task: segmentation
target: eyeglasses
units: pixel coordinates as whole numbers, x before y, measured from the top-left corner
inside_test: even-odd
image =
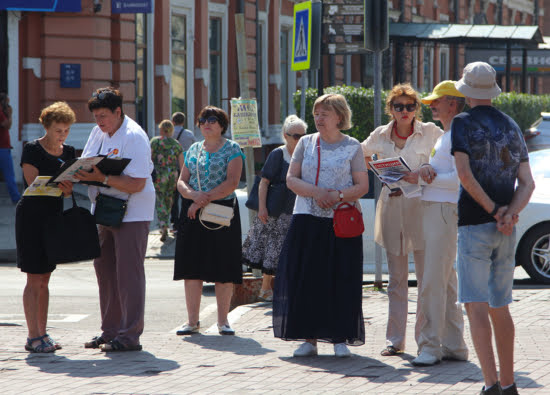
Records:
[[[98,93],[97,91],[92,94],[92,98],[97,98],[100,100],[104,100],[108,95],[112,95],[116,96],[116,93],[110,90],[104,90]]]
[[[214,123],[218,122],[218,118],[215,116],[211,116],[207,118],[199,118],[198,123],[200,125],[202,125],[206,123],[207,122],[210,124],[216,124]]]
[[[293,134],[285,133],[285,135],[286,135],[293,138],[293,139],[297,141],[302,137],[305,135],[303,134],[297,134],[299,133]]]
[[[417,108],[417,104],[415,103],[405,105],[400,103],[397,103],[393,104],[393,109],[397,112],[402,112],[405,108],[407,112],[415,112]]]

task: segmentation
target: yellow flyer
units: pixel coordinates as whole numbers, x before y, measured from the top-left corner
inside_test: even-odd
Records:
[[[261,147],[261,139],[258,121],[257,110],[257,104],[255,99],[231,99],[231,119],[232,137],[242,148],[247,147]]]
[[[45,186],[51,178],[50,176],[37,176],[30,186],[24,191],[23,196],[51,196],[56,197],[61,196],[62,192],[58,187],[54,186]]]

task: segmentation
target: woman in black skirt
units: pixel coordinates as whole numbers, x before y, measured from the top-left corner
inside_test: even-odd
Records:
[[[46,331],[49,297],[48,285],[51,274],[56,267],[55,263],[49,262],[45,252],[43,236],[43,229],[44,218],[61,213],[63,209],[63,198],[60,192],[59,196],[24,196],[19,202],[16,209],[16,226],[17,265],[27,276],[27,281],[23,296],[24,311],[28,328],[28,337],[24,348],[28,351],[42,353],[51,352],[61,348],[60,344],[53,340]],[[65,145],[64,142],[68,135],[70,127],[75,121],[75,115],[72,109],[64,102],[57,102],[42,110],[39,120],[45,129],[45,135],[39,139],[29,142],[24,146],[21,161],[25,187],[31,184],[37,176],[51,176],[55,174],[64,162],[75,157],[75,149],[71,146]],[[72,182],[63,182],[58,185],[63,195],[68,196],[72,193]]]
[[[335,356],[346,357],[350,355],[347,345],[364,345],[364,326],[362,310],[362,236],[347,238],[336,238],[333,228],[333,211],[341,201],[354,203],[368,191],[368,175],[359,141],[340,132],[351,127],[351,111],[344,97],[337,94],[326,94],[317,99],[313,108],[314,121],[318,132],[301,138],[294,152],[287,177],[287,185],[297,196],[291,224],[281,253],[275,282],[273,306],[274,336],[287,340],[306,340],[294,353],[295,357],[317,355],[317,341],[325,341],[333,344]]]
[[[238,144],[223,137],[229,123],[228,115],[220,108],[208,106],[201,110],[197,122],[205,141],[194,143],[187,151],[177,187],[184,199],[180,216],[179,230],[177,234],[175,260],[174,280],[185,279],[185,291],[188,314],[188,322],[177,331],[177,335],[187,335],[199,332],[199,313],[203,281],[214,282],[218,309],[218,332],[223,335],[233,335],[234,331],[230,326],[227,318],[234,284],[242,284],[241,251],[241,229],[239,211],[235,193],[241,174],[244,156]],[[211,202],[216,204],[233,207],[234,215],[228,227],[200,220],[201,210]]]

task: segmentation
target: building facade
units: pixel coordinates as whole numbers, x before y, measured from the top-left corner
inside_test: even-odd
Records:
[[[285,117],[294,112],[293,93],[300,88],[301,75],[291,70],[293,7],[297,0],[150,0],[151,13],[116,13],[114,9],[121,0],[82,0],[78,11],[67,12],[16,9],[0,10],[0,91],[8,91],[14,111],[11,132],[14,162],[18,165],[23,144],[42,135],[43,131],[37,119],[42,108],[58,100],[66,100],[76,112],[77,122],[72,128],[67,142],[81,150],[94,124],[86,104],[92,93],[98,87],[114,85],[124,93],[124,112],[140,123],[150,136],[155,135],[157,124],[175,111],[183,111],[187,116],[187,126],[192,130],[196,115],[204,105],[211,104],[229,110],[229,100],[240,95],[235,15],[244,13],[246,53],[250,97],[257,98],[263,145],[281,144],[280,128]],[[433,22],[495,24],[544,24],[546,6],[539,0],[389,0],[389,18],[396,22],[419,23]],[[467,48],[463,44],[454,47],[427,43],[416,45],[392,45],[383,55],[383,88],[390,88],[395,82],[408,81],[421,91],[428,91],[441,80],[458,77],[464,65]],[[317,71],[309,71],[309,85],[315,87],[341,84],[372,86],[372,54],[323,55],[321,81]],[[531,92],[543,92],[540,81],[530,80]],[[259,163],[266,154],[260,149],[256,153]],[[514,79],[512,88],[518,87]]]

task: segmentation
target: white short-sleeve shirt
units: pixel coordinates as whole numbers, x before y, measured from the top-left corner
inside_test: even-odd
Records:
[[[145,186],[140,192],[129,194],[112,187],[108,188],[92,186],[88,187],[88,194],[92,204],[92,214],[95,209],[95,200],[98,192],[107,195],[128,200],[127,212],[122,222],[152,221],[154,217],[155,199],[155,192],[151,176],[154,167],[151,158],[151,151],[148,137],[141,127],[129,117],[125,116],[123,123],[113,136],[103,132],[98,126],[94,127],[83,150],[82,157],[89,157],[99,155],[105,155],[111,158],[131,158],[130,162],[122,174],[135,178],[146,178]]]

